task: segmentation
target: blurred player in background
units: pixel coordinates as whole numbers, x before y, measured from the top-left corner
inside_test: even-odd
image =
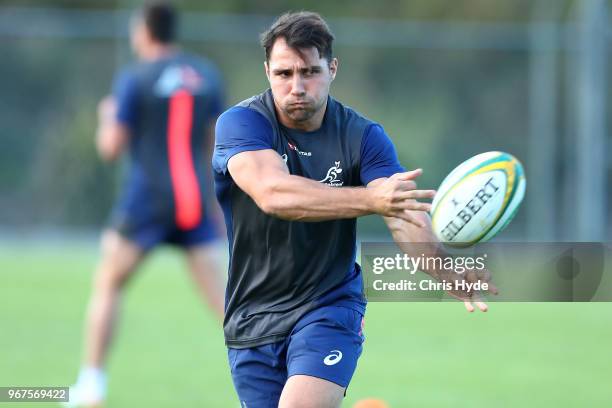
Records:
[[[108,229],[103,232],[101,243],[102,257],[96,272],[88,312],[84,346],[84,360],[77,382],[70,392],[71,406],[96,406],[103,402],[106,392],[104,365],[120,304],[121,290],[150,249],[161,243],[174,244],[184,248],[190,270],[203,295],[220,318],[223,314],[223,283],[215,262],[212,242],[218,238],[219,228],[213,221],[214,203],[211,199],[210,155],[212,150],[214,122],[223,108],[222,84],[218,72],[211,63],[181,51],[175,44],[177,16],[172,6],[162,3],[148,3],[132,18],[130,38],[133,50],[140,62],[122,71],[115,80],[113,95],[105,98],[99,103],[99,125],[96,142],[99,153],[104,160],[116,160],[125,150],[129,155],[129,168],[125,176],[120,196],[113,210]]]
[[[217,195],[225,214],[231,252],[224,332],[233,381],[242,405],[251,408],[293,407],[338,408],[356,367],[363,343],[362,323],[366,304],[360,267],[356,262],[356,217],[372,214],[383,215],[396,243],[417,242],[430,243],[434,254],[440,249],[427,214],[430,205],[416,200],[433,197],[434,191],[416,189],[415,179],[421,174],[420,170],[406,172],[399,162],[393,144],[380,125],[366,118],[329,96],[330,85],[337,73],[338,61],[332,54],[333,35],[324,20],[316,13],[302,12],[282,15],[261,38],[265,53],[265,70],[271,89],[238,104],[221,115],[217,122],[213,164]],[[456,293],[472,312],[474,298],[472,293]],[[426,271],[440,280],[442,271]],[[487,309],[483,302],[475,302],[482,311]]]

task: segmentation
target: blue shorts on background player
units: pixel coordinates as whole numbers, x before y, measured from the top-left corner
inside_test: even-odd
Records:
[[[210,164],[213,124],[223,107],[223,95],[220,75],[211,63],[201,58],[180,51],[174,41],[177,15],[171,6],[159,3],[144,6],[132,19],[130,40],[140,62],[121,71],[116,78],[112,95],[103,99],[99,106],[98,151],[104,160],[115,160],[125,151],[128,155],[128,165],[119,197],[110,216],[109,224],[102,237],[102,258],[96,272],[87,318],[83,366],[76,384],[70,391],[70,406],[98,406],[103,402],[106,392],[104,365],[120,301],[120,291],[147,253],[158,244],[169,243],[184,248],[190,270],[204,297],[219,318],[223,317],[223,280],[215,263],[216,251],[211,244],[219,235],[218,211],[213,197]]]

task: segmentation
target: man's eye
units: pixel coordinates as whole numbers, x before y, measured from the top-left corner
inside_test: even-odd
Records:
[[[310,77],[318,75],[321,71],[320,69],[309,69],[311,70],[305,71],[304,76],[309,77]]]

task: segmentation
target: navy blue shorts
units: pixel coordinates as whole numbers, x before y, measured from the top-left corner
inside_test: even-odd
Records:
[[[277,408],[283,387],[291,375],[306,375],[325,379],[346,388],[349,384],[357,365],[357,360],[361,354],[364,338],[362,330],[363,318],[362,314],[350,308],[337,306],[326,306],[311,311],[298,321],[290,335],[283,341],[252,348],[242,349],[228,348],[228,356],[234,385],[242,404],[250,408]]]
[[[192,229],[182,229],[177,226],[174,217],[146,218],[142,216],[133,215],[121,210],[115,210],[111,216],[109,227],[117,232],[122,236],[139,246],[144,251],[148,251],[158,244],[163,243],[172,244],[184,247],[188,247],[210,243],[219,237],[217,225],[209,218],[204,216],[199,223]]]

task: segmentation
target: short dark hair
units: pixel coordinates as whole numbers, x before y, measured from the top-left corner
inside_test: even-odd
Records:
[[[161,43],[170,43],[176,40],[176,31],[178,20],[178,16],[175,8],[170,3],[161,1],[149,1],[142,7],[140,15],[152,38]]]
[[[318,51],[320,57],[325,57],[329,63],[332,59],[332,44],[335,37],[324,20],[318,13],[305,11],[298,12],[289,12],[282,15],[274,22],[270,28],[261,35],[261,44],[265,51],[266,61],[269,61],[272,48],[278,38],[284,38],[290,48],[297,50],[305,48],[315,47]]]

